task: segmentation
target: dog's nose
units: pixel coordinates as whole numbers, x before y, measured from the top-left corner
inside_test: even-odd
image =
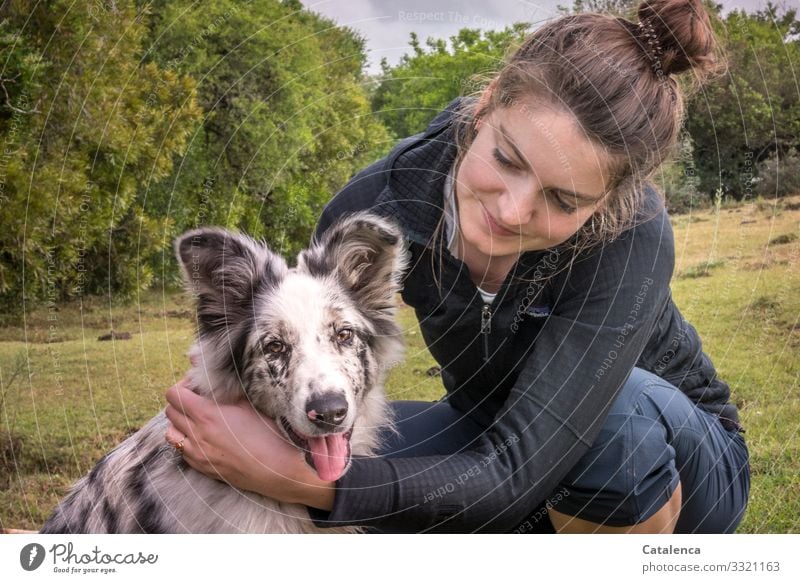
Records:
[[[326,393],[326,394],[312,397],[307,401],[306,406],[307,415],[312,422],[319,427],[331,429],[340,425],[347,415],[348,409],[348,405],[346,400],[342,394],[338,393]]]

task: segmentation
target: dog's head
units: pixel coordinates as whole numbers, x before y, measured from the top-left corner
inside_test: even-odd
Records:
[[[358,212],[330,227],[320,242],[300,254],[293,270],[264,244],[246,236],[217,228],[203,228],[183,234],[176,242],[176,251],[188,288],[197,299],[198,342],[193,349],[198,363],[193,376],[201,391],[224,401],[234,400],[243,392],[255,407],[277,421],[291,441],[306,452],[306,460],[323,479],[335,480],[345,472],[350,462],[350,441],[355,426],[379,422],[384,404],[382,384],[388,370],[402,355],[402,333],[395,321],[395,295],[399,291],[406,258],[401,233],[393,223],[371,214]]]

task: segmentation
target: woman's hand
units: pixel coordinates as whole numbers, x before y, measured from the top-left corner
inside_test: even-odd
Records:
[[[171,424],[165,435],[167,442],[176,447],[182,442],[181,451],[188,464],[193,468],[213,478],[221,480],[238,488],[255,492],[284,502],[304,504],[325,510],[332,508],[336,483],[323,481],[304,461],[302,453],[285,438],[273,421],[260,414],[244,400],[234,404],[220,404],[194,393],[189,387],[189,380],[185,378],[168,390],[166,414]]]

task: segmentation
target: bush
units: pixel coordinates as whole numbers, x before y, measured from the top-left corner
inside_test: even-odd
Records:
[[[688,134],[684,134],[681,139],[674,159],[662,165],[653,176],[653,181],[664,193],[668,209],[670,214],[681,214],[690,212],[699,208],[708,207],[709,203],[708,197],[699,193],[699,186],[700,180],[694,167],[692,159],[693,148],[691,139]]]
[[[758,165],[758,173],[759,177],[757,189],[759,194],[766,198],[784,197],[800,193],[800,154],[793,148],[784,154],[775,153]]]

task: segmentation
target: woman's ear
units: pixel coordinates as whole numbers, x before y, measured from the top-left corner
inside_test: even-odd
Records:
[[[485,113],[491,102],[491,98],[498,84],[498,79],[496,76],[483,90],[478,99],[476,110],[476,119],[473,126],[473,130],[476,132],[482,127]]]
[[[478,100],[478,111],[481,111],[488,107],[490,103],[492,95],[497,87],[498,83],[498,79],[496,76],[484,89],[481,94]]]

